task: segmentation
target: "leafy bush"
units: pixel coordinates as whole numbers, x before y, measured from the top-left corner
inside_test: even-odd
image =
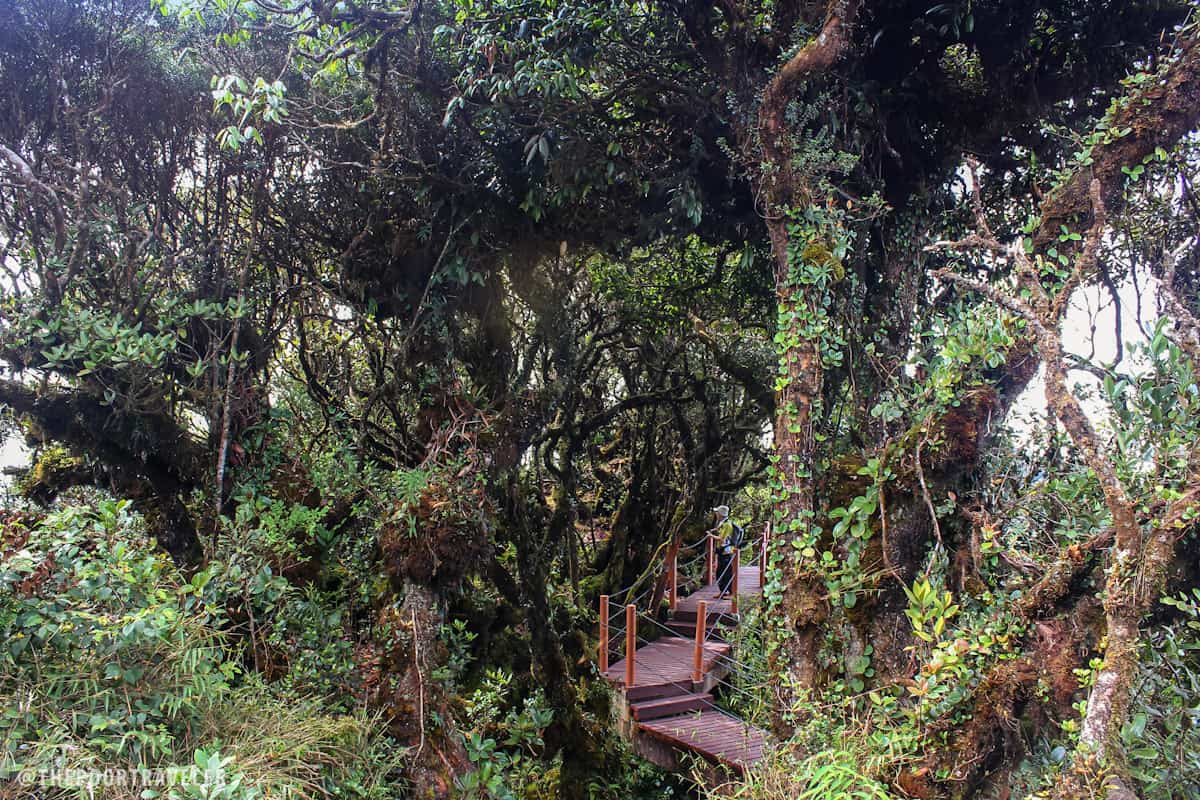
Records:
[[[871,720],[848,719],[839,724],[815,716],[807,731],[802,730],[789,746],[770,751],[763,760],[751,768],[744,782],[731,790],[729,796],[738,800],[768,800],[785,797],[801,800],[892,800],[883,772],[902,762],[914,742],[904,731],[881,726],[875,728]],[[816,747],[804,747],[806,741]]]
[[[1140,656],[1140,670],[1131,717],[1121,732],[1132,774],[1142,786],[1141,796],[1149,800],[1168,800],[1184,796],[1200,787],[1200,707],[1196,704],[1200,693],[1200,590],[1194,588],[1191,594],[1163,598],[1162,602],[1180,612],[1182,619],[1147,634]]]
[[[0,567],[0,626],[7,646],[0,652],[0,690],[7,700],[1,721],[5,755],[22,761],[43,759],[43,750],[71,741],[100,761],[117,754],[138,762],[166,757],[228,686],[238,667],[226,659],[221,637],[209,624],[214,614],[197,595],[202,576],[194,584],[173,580],[166,558],[136,544],[137,526],[126,502],[105,501],[93,511],[69,507],[28,531],[6,531],[8,548]]]
[[[202,769],[214,761],[226,776],[222,786],[182,782],[152,789],[173,800],[200,798],[243,800],[289,796],[392,797],[398,790],[396,775],[403,752],[382,734],[377,720],[362,713],[343,714],[320,698],[297,692],[298,680],[267,686],[256,673],[243,674],[237,629],[229,620],[230,590],[242,591],[239,582],[223,582],[231,566],[216,563],[186,579],[152,546],[127,502],[106,500],[91,508],[69,507],[36,523],[11,516],[0,521],[0,769],[0,779],[73,770],[131,770],[195,764]],[[254,573],[247,580],[263,597],[283,588],[270,574]],[[144,785],[104,786],[109,797],[139,797]],[[90,796],[87,784],[52,788],[48,796]]]
[[[475,769],[460,781],[459,788],[465,798],[496,800],[513,800],[528,793],[546,771],[545,766],[540,760],[543,748],[542,734],[551,722],[553,715],[541,691],[534,692],[518,705],[514,696],[513,675],[501,670],[489,670],[481,685],[466,702],[467,715],[473,729],[466,735],[466,751]]]

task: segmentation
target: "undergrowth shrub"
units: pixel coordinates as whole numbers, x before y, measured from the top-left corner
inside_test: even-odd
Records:
[[[814,706],[810,708],[809,722],[796,732],[795,737],[782,745],[768,750],[764,759],[749,769],[743,782],[726,787],[723,796],[736,800],[774,800],[778,798],[792,798],[796,800],[892,800],[895,796],[888,788],[898,768],[911,759],[916,740],[915,732],[909,727],[889,724],[880,717],[854,715],[851,705],[839,710]]]
[[[146,789],[169,798],[220,797],[229,800],[283,797],[391,798],[401,789],[395,777],[402,752],[383,735],[376,719],[362,712],[341,713],[318,696],[296,692],[294,684],[267,685],[257,673],[243,670],[242,642],[228,619],[229,598],[213,577],[225,565],[212,565],[187,579],[149,542],[140,520],[124,501],[104,500],[92,508],[68,507],[38,522],[5,515],[0,536],[0,781],[40,775],[39,796],[135,798]],[[45,780],[69,770],[122,772],[208,763],[215,757],[226,780],[221,786],[187,784],[148,787],[143,783],[46,785]]]
[[[1196,700],[1200,695],[1200,590],[1193,589],[1191,593],[1165,597],[1162,602],[1180,612],[1181,619],[1148,633],[1141,650],[1139,675],[1135,683],[1133,706],[1129,721],[1121,731],[1131,774],[1143,788],[1141,796],[1146,800],[1168,800],[1200,794],[1200,708]]]

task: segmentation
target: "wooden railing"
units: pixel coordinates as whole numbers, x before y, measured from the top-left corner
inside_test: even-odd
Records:
[[[599,649],[599,669],[602,675],[607,672],[609,665],[609,648],[608,644],[609,632],[609,595],[601,595],[599,601],[599,622],[600,626],[599,633],[600,642]]]
[[[693,685],[702,683],[704,679],[704,643],[707,637],[707,602],[702,600],[698,603],[694,642],[693,659]],[[625,684],[629,686],[633,684]]]
[[[667,561],[667,598],[670,611],[674,611],[677,607],[679,578],[678,565],[678,557],[679,547],[671,548]],[[760,587],[765,585],[768,566],[768,550],[770,535],[770,523],[764,525],[764,533],[748,545],[759,544],[758,562]],[[710,585],[716,581],[717,567],[715,540],[712,536],[706,536],[705,583]],[[734,551],[732,568],[733,572],[733,579],[731,600],[733,613],[737,614],[739,573],[741,562],[741,549]]]
[[[624,645],[625,653],[625,687],[634,686],[636,679],[636,662],[638,615],[636,603],[625,603]],[[708,603],[701,599],[697,605],[693,659],[693,682],[700,685],[704,678],[704,644],[708,637]],[[610,670],[611,596],[606,594],[599,597],[599,667],[602,674]],[[666,559],[666,597],[669,609],[675,612],[679,598],[679,546],[672,546]],[[759,589],[766,584],[771,527],[767,522],[762,534],[742,547],[758,545]],[[737,548],[732,557],[731,610],[734,615],[739,613],[741,548]],[[715,583],[717,575],[715,539],[707,535],[704,570],[705,585]]]
[[[635,683],[637,612],[635,604],[627,604],[626,609],[626,652],[625,685],[631,688]]]

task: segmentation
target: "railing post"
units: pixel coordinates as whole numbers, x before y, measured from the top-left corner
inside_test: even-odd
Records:
[[[634,685],[635,677],[636,633],[637,617],[635,604],[627,604],[626,609],[626,653],[625,686],[627,690]]]
[[[609,664],[609,595],[601,595],[599,608],[600,622],[599,663],[599,668],[602,675],[608,672]]]
[[[732,591],[731,596],[731,612],[736,615],[738,612],[739,575],[740,563],[740,549],[735,548],[732,561],[732,582],[731,587]]]
[[[678,583],[678,548],[675,548],[672,552],[670,559],[669,568],[668,588],[669,596],[669,608],[672,612],[675,611],[677,605]]]
[[[768,522],[765,529],[760,546],[759,562],[760,582],[760,593],[765,587],[765,580],[767,572],[768,560],[767,555],[772,523]]]
[[[715,539],[710,535],[706,535],[707,548],[706,559],[706,585],[714,584],[716,575],[715,566]]]
[[[693,684],[702,684],[704,679],[703,660],[704,643],[706,636],[706,627],[707,605],[706,601],[702,600],[698,604],[696,622],[694,646],[693,673]]]

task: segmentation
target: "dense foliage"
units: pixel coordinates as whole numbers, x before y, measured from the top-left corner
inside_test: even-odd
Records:
[[[751,798],[1190,797],[1200,791],[1196,710],[1200,701],[1198,289],[1200,26],[1186,1],[678,0],[418,0],[15,0],[0,5],[0,408],[32,449],[0,520],[0,779],[103,766],[220,769],[229,779],[219,791],[179,774],[165,797],[664,797],[707,792]],[[617,734],[610,685],[596,673],[597,598],[634,586],[659,603],[663,554],[700,541],[717,503],[773,539],[762,602],[743,609],[727,709],[774,731],[776,747],[743,781],[717,790],[647,766]],[[90,796],[94,788],[42,783],[39,796]]]

